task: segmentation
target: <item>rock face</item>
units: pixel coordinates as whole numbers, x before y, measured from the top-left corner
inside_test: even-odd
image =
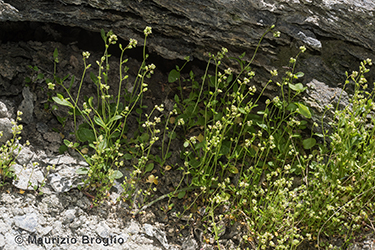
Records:
[[[256,74],[255,81],[260,85],[269,79],[271,70],[278,69],[280,79],[282,75],[282,66],[288,65],[289,58],[297,54],[299,46],[305,45],[308,51],[299,57],[296,69],[305,73],[302,83],[309,87],[313,82],[319,82],[329,88],[337,88],[345,79],[345,71],[357,70],[359,62],[368,58],[375,60],[375,28],[374,24],[375,2],[368,0],[243,0],[155,0],[151,1],[135,0],[124,1],[114,0],[35,0],[32,4],[24,0],[0,1],[0,21],[8,23],[21,22],[31,22],[30,27],[36,22],[47,23],[42,29],[57,41],[69,41],[69,36],[63,35],[47,25],[50,24],[59,24],[69,29],[71,36],[75,35],[76,27],[95,32],[112,29],[114,33],[125,40],[135,37],[142,44],[144,27],[149,26],[153,27],[153,33],[147,42],[150,53],[156,53],[166,59],[182,59],[187,56],[196,61],[207,61],[206,52],[216,52],[225,46],[229,51],[228,56],[237,57],[246,51],[244,60],[249,61],[263,33],[272,25],[276,25],[275,30],[282,32],[278,39],[269,32],[263,40],[253,63]],[[17,62],[26,56],[21,49],[13,56],[15,65],[9,67],[8,58],[3,58],[0,64],[0,87],[5,95],[20,94],[14,85],[23,82],[24,77],[20,77],[19,72],[23,73],[26,66],[24,62]],[[280,89],[274,85],[269,85],[264,93],[269,97],[276,96]],[[325,106],[324,100],[333,98],[325,96],[321,100],[308,102],[314,106]],[[233,60],[224,62],[223,66],[238,67]],[[315,92],[314,88],[309,88],[310,95],[319,98],[320,94]],[[369,82],[373,82],[375,74],[371,71],[368,75]],[[21,32],[30,32],[26,26]],[[42,36],[36,31],[33,35]]]
[[[257,80],[262,80],[261,76],[268,77],[267,71],[287,64],[290,56],[296,55],[297,47],[304,44],[309,50],[299,63],[300,70],[305,72],[307,83],[314,78],[327,84],[334,85],[343,80],[345,70],[354,70],[360,61],[369,58],[375,59],[375,27],[373,23],[373,17],[375,10],[375,2],[367,0],[356,1],[352,0],[249,0],[155,0],[151,1],[135,0],[128,1],[110,0],[36,0],[31,4],[24,0],[0,1],[0,21],[24,21],[56,23],[66,26],[79,27],[92,31],[107,30],[111,29],[123,39],[133,38],[142,41],[144,26],[151,26],[154,32],[148,43],[151,50],[168,59],[181,59],[188,55],[194,58],[206,61],[205,52],[215,52],[226,46],[230,52],[229,56],[237,56],[247,51],[245,59],[249,60],[255,47],[266,28],[274,24],[281,33],[281,38],[275,38],[269,33],[264,40],[255,62],[261,75]]]

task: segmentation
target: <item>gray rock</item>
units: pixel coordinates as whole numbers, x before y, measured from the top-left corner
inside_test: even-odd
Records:
[[[309,86],[303,99],[306,104],[313,109],[314,113],[313,112],[312,120],[320,126],[312,128],[317,132],[321,133],[322,126],[321,121],[323,114],[325,115],[323,122],[323,126],[325,130],[329,130],[330,127],[328,123],[332,121],[334,116],[334,112],[338,104],[339,110],[347,106],[350,106],[349,100],[349,96],[347,92],[338,87],[330,87],[323,82],[314,79],[305,85]],[[328,109],[327,113],[324,111]],[[331,108],[328,107],[331,105]]]
[[[20,189],[27,190],[34,190],[35,187],[39,187],[39,183],[40,185],[44,180],[44,176],[42,172],[38,169],[34,169],[33,165],[29,163],[27,168],[25,168],[18,164],[14,164],[13,166],[15,174],[17,177],[17,179],[13,180],[13,185]]]
[[[12,138],[13,138],[12,130],[13,124],[12,124],[10,119],[8,118],[0,118],[0,132],[4,133],[2,137],[0,137],[0,144],[2,144],[11,139]]]
[[[48,132],[49,132],[49,127],[44,123],[39,122],[36,124],[36,128],[39,133],[44,134]]]
[[[0,118],[11,118],[11,116],[10,112],[9,112],[7,107],[4,103],[0,101]]]
[[[80,228],[82,226],[82,222],[81,220],[76,218],[69,226],[70,228],[75,229]]]
[[[132,234],[136,234],[140,231],[140,227],[138,223],[134,220],[131,220],[131,221],[127,227],[127,231]]]
[[[148,236],[153,237],[154,235],[154,231],[153,233],[154,229],[153,226],[147,223],[146,222],[143,226],[143,229]]]
[[[50,214],[51,212],[55,214],[60,214],[63,210],[64,208],[61,203],[57,195],[55,194],[50,194],[52,195],[48,195],[42,198],[42,201],[38,204],[38,208],[41,213],[44,214]]]
[[[257,73],[256,80],[258,84],[267,80],[270,70],[287,64],[291,56],[295,55],[300,45],[307,45],[308,51],[300,60],[297,70],[305,72],[304,84],[314,77],[319,81],[335,85],[345,77],[344,72],[349,69],[353,70],[353,64],[368,57],[375,59],[375,26],[373,22],[374,3],[370,1],[302,1],[248,0],[226,1],[221,0],[203,1],[192,0],[140,1],[125,2],[114,0],[103,1],[91,0],[63,0],[46,2],[42,0],[35,0],[31,6],[19,0],[5,5],[7,10],[2,12],[0,21],[34,21],[59,24],[71,27],[80,27],[87,30],[99,32],[104,26],[107,31],[111,29],[122,39],[136,38],[142,45],[143,37],[142,30],[147,26],[151,26],[155,31],[147,41],[149,45],[149,52],[154,52],[168,59],[183,59],[186,55],[204,61],[209,59],[203,52],[218,52],[223,46],[228,48],[230,56],[237,57],[245,51],[248,52],[243,59],[249,61],[260,37],[268,27],[275,24],[277,30],[281,32],[281,38],[276,38],[269,34],[265,38],[254,62],[254,69]],[[12,64],[8,70],[4,64],[3,76],[11,79],[18,73],[16,68],[14,73]],[[318,54],[323,64],[308,65],[309,60]],[[233,61],[226,61],[221,65],[239,68]],[[52,30],[51,35],[59,39],[62,35]]]
[[[11,229],[10,225],[7,224],[3,222],[0,222],[0,234],[3,234]]]
[[[66,192],[72,189],[73,188],[75,188],[83,183],[81,179],[79,179],[79,175],[76,172],[78,168],[80,168],[79,164],[75,167],[71,167],[67,165],[60,165],[62,166],[60,170],[56,173],[52,173],[47,176],[49,183],[56,193]]]
[[[169,249],[170,247],[167,240],[166,236],[166,232],[156,227],[154,227],[153,234],[153,235],[162,245],[165,249]]]
[[[15,226],[16,226],[31,233],[32,233],[36,232],[36,228],[39,224],[38,223],[38,217],[36,213],[31,213],[22,216],[18,216],[14,217]]]
[[[27,124],[31,123],[33,120],[34,102],[34,98],[35,98],[33,94],[30,90],[29,87],[24,87],[22,91],[23,98],[24,98],[19,107],[18,106],[18,110],[22,111],[22,121]]]
[[[62,219],[63,224],[68,224],[72,222],[73,222],[73,220],[77,217],[75,216],[76,210],[74,209],[70,209],[66,210],[63,214],[63,218]]]
[[[375,249],[375,246],[374,239],[368,239],[371,237],[367,237],[369,238],[363,241],[364,242],[355,243],[347,248],[349,249],[347,250],[371,250]]]
[[[2,249],[5,245],[6,244],[5,239],[3,235],[0,235],[0,247],[2,247]]]
[[[77,160],[74,158],[68,155],[60,155],[51,159],[49,158],[43,160],[46,164],[53,165],[57,165],[64,164],[68,165],[73,164],[77,164]]]
[[[43,133],[43,138],[49,142],[53,143],[57,143],[57,144],[61,142],[62,138],[61,138],[60,134],[59,134],[55,132],[48,132],[44,134]]]
[[[110,229],[107,224],[103,221],[101,221],[97,227],[96,230],[97,235],[103,238],[105,238],[109,237],[110,233]]]
[[[183,240],[182,249],[185,250],[194,250],[198,249],[198,245],[195,239],[191,237],[188,237]]]
[[[22,147],[22,148],[18,155],[17,154],[16,162],[21,165],[27,165],[36,155],[27,147]],[[17,153],[16,151],[15,153]]]
[[[41,227],[37,228],[37,231],[39,236],[43,236],[49,234],[53,228],[51,227],[53,226],[48,226],[44,227]]]

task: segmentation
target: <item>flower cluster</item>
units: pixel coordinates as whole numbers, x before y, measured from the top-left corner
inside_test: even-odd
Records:
[[[152,32],[152,28],[148,26],[144,29],[144,35],[147,36],[151,34]]]

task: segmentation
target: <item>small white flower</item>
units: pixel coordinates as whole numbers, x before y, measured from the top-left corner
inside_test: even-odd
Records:
[[[148,26],[144,29],[144,33],[146,37],[147,36],[151,34],[152,32],[152,28]]]
[[[277,31],[273,33],[273,36],[277,38],[280,37],[281,34],[280,31]]]
[[[82,52],[82,57],[83,55],[84,59],[88,59],[90,55],[90,53],[86,51],[87,52]]]

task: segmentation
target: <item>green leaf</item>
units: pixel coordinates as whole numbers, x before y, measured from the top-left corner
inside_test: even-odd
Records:
[[[161,159],[158,155],[156,155],[154,160],[160,164],[161,164],[162,160]]]
[[[58,63],[59,62],[58,57],[58,50],[56,47],[53,54],[53,56],[55,63]]]
[[[170,152],[169,152],[165,155],[165,159],[167,159],[171,157],[172,153]]]
[[[65,145],[61,145],[59,148],[59,154],[62,154],[68,150],[68,147]]]
[[[196,159],[192,158],[194,159],[192,159],[189,161],[189,165],[193,167],[194,168],[198,167],[199,166],[201,162]]]
[[[248,114],[247,113],[243,107],[240,107],[237,109],[241,112],[240,113],[244,114]]]
[[[176,71],[178,70],[172,69],[174,70],[171,70],[168,76],[168,82],[171,83],[175,82],[176,81],[180,78],[180,72]]]
[[[40,73],[37,75],[37,79],[41,80],[42,79],[45,77],[43,73]]]
[[[106,40],[106,35],[104,29],[101,29],[101,36],[104,41],[105,43],[107,39]]]
[[[95,139],[95,135],[93,130],[88,128],[85,128],[80,126],[78,130],[77,131],[77,139],[82,142],[84,142],[88,141],[93,142]]]
[[[147,133],[143,133],[139,138],[140,141],[143,142],[147,142],[149,139],[149,134]]]
[[[127,153],[124,155],[124,159],[127,160],[131,160],[133,157],[131,154]]]
[[[69,74],[65,76],[64,76],[62,80],[63,83],[67,78],[69,78],[70,75]]]
[[[106,128],[106,124],[104,123],[102,119],[96,116],[94,116],[94,119],[95,123],[103,128]]]
[[[122,177],[123,177],[123,175],[121,171],[117,170],[116,170],[108,177],[113,180],[116,179],[118,179]]]
[[[90,77],[94,84],[97,85],[98,85],[98,79],[96,75],[94,73],[90,72]]]
[[[286,107],[286,111],[287,110],[291,112],[293,112],[297,110],[298,106],[297,107],[296,103],[291,103]]]
[[[68,90],[68,92],[71,92],[71,89],[73,85],[75,78],[74,74],[71,79],[70,84]]]
[[[288,86],[293,90],[297,92],[301,92],[305,90],[307,88],[303,86],[302,83],[293,84],[289,83]]]
[[[263,129],[267,130],[267,125],[263,123],[258,123],[257,121],[257,125]]]
[[[224,140],[221,146],[219,155],[225,155],[229,154],[231,147],[231,142],[227,140],[225,142]]]
[[[304,140],[303,141],[303,147],[308,150],[309,149],[310,149],[316,145],[316,140],[313,138],[309,138]]]
[[[76,173],[79,174],[88,174],[89,169],[87,168],[80,168],[76,170]]]
[[[168,136],[170,139],[175,139],[177,135],[176,132],[173,131],[169,133]]]
[[[294,75],[298,78],[300,78],[304,76],[304,73],[302,72],[298,72]]]
[[[70,143],[70,141],[66,139],[63,140],[63,141],[66,146],[69,147]]]
[[[187,191],[181,191],[183,192],[179,192],[178,197],[180,199],[181,199],[185,196],[186,192]]]
[[[239,172],[239,171],[234,165],[230,165],[228,169],[232,174],[238,174]]]
[[[91,97],[88,99],[88,103],[91,108],[93,107],[93,102],[92,104],[93,98],[94,97]]]
[[[73,108],[75,107],[68,101],[70,99],[68,98],[65,99],[61,94],[57,94],[57,97],[52,97],[53,101],[54,101],[58,104],[62,105],[63,106],[67,106]]]
[[[174,100],[178,103],[180,102],[180,100],[177,94],[174,96]]]
[[[150,172],[152,171],[154,167],[154,163],[150,163],[146,166],[145,171],[145,173]]]
[[[301,103],[296,103],[298,107],[297,112],[305,117],[310,119],[311,118],[311,114],[307,106],[306,106]]]
[[[25,81],[26,83],[30,83],[32,81],[30,77],[25,77]]]
[[[116,115],[112,117],[109,122],[113,122],[122,118],[122,116],[120,115]]]
[[[233,74],[232,74],[228,76],[226,81],[228,85],[231,81],[232,83],[233,78]]]
[[[99,152],[103,152],[104,149],[107,148],[107,139],[105,139],[101,141],[100,142],[97,147],[99,149],[97,149]]]
[[[65,126],[65,125],[67,118],[68,117],[63,117],[57,116],[57,120],[61,123],[61,125]]]

